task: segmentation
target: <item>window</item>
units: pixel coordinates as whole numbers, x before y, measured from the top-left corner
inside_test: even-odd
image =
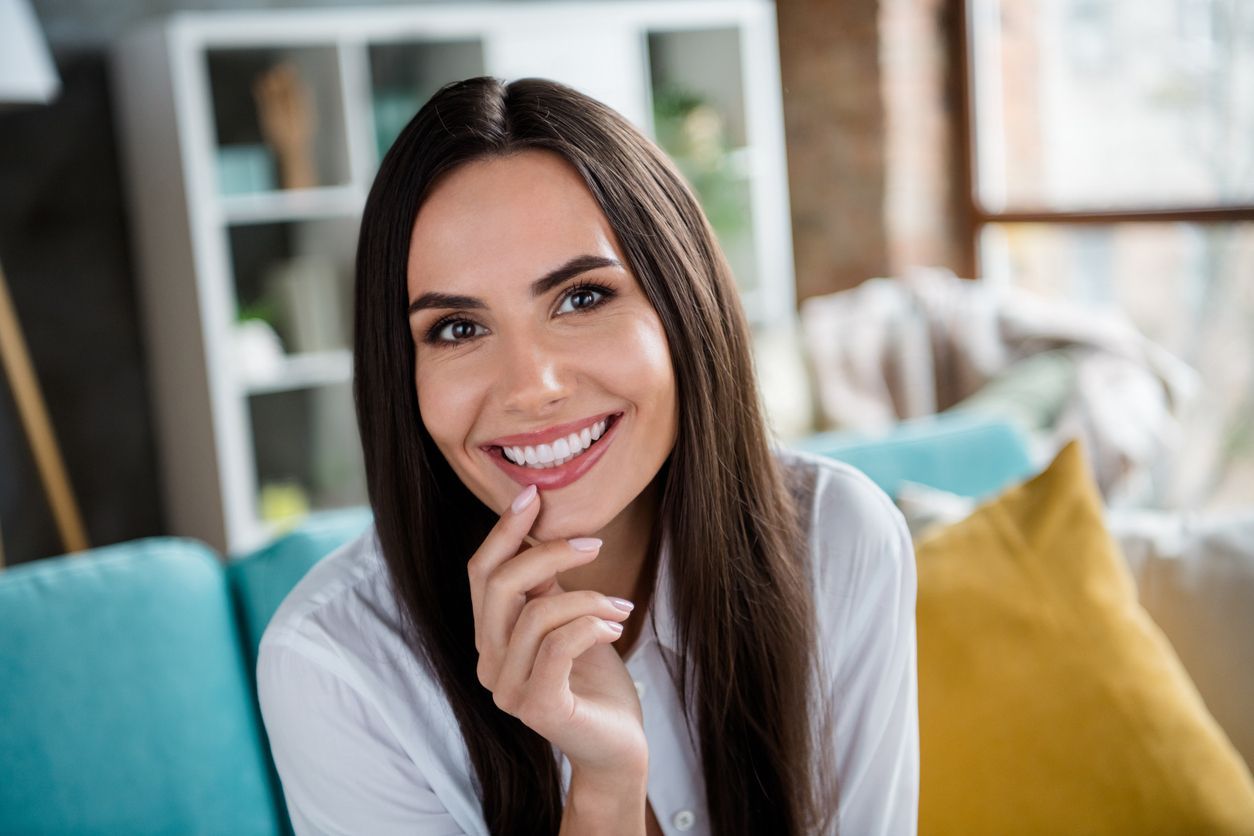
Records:
[[[1198,370],[1204,387],[1183,414],[1178,455],[1162,504],[1169,507],[1210,508],[1246,506],[1254,499],[1254,140],[1254,4],[1244,0],[961,0],[976,275],[1078,302],[1121,310],[1149,337]]]

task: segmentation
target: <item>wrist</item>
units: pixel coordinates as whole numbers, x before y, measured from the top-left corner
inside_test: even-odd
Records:
[[[613,773],[593,772],[572,768],[570,788],[566,799],[561,830],[563,835],[584,833],[607,834],[630,834],[636,836],[645,832],[645,809],[647,802],[647,765],[642,768],[626,768]]]

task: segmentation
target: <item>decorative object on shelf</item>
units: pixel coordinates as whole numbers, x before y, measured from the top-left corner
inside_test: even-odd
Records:
[[[221,146],[218,150],[217,158],[219,190],[222,195],[233,195],[266,192],[275,189],[275,180],[273,159],[267,146],[260,144],[238,144]]]
[[[421,106],[422,102],[417,92],[411,89],[400,88],[378,90],[373,97],[373,107],[377,155],[379,159],[383,158],[403,128],[413,117]]]
[[[303,255],[275,263],[267,271],[263,281],[267,298],[272,299],[277,308],[276,317],[289,351],[296,353],[343,349],[349,345],[344,301],[341,297],[341,284],[335,263],[327,257],[316,255]]]
[[[0,358],[24,427],[62,541],[67,552],[80,552],[89,547],[80,513],[65,468],[3,272],[0,267]],[[47,104],[58,94],[60,82],[33,13],[25,0],[0,0],[0,104]],[[3,545],[0,539],[0,570],[4,565]]]
[[[262,485],[259,492],[259,506],[261,519],[275,526],[273,533],[277,534],[293,527],[309,513],[310,506],[308,494],[302,486],[292,480],[282,482],[268,482]]]
[[[251,318],[240,321],[235,324],[233,333],[235,360],[239,375],[247,382],[252,383],[273,379],[281,373],[285,354],[283,344],[272,326],[265,319]]]
[[[261,130],[278,163],[281,187],[285,189],[313,188],[319,184],[315,169],[313,148],[315,112],[312,94],[296,67],[290,63],[280,63],[259,77],[253,87]]]

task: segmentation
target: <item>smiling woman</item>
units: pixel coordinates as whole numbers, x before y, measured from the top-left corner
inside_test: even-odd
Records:
[[[362,217],[357,263],[355,393],[375,526],[321,563],[289,595],[263,637],[257,676],[263,714],[294,826],[303,832],[516,833],[914,833],[918,775],[913,554],[901,516],[869,480],[842,464],[771,447],[759,406],[746,321],[731,274],[692,192],[666,156],[613,110],[559,83],[476,78],[444,87],[415,115],[384,159]]]
[[[536,483],[545,498],[531,535],[542,541],[605,530],[629,506],[653,501],[646,493],[675,444],[678,420],[675,378],[666,333],[607,220],[575,168],[553,150],[527,149],[465,163],[435,183],[419,210],[410,241],[407,288],[415,348],[415,384],[422,424],[458,478],[488,507],[502,510],[521,488]],[[646,539],[620,527],[611,528],[598,565],[643,559]],[[616,421],[585,456],[574,456],[570,447],[585,448],[578,434],[613,416]],[[589,490],[579,480],[603,459],[599,471],[614,473]],[[510,464],[500,448],[520,446],[523,465]],[[634,523],[652,516],[644,511],[627,515]],[[618,560],[613,556],[626,550],[637,552]]]

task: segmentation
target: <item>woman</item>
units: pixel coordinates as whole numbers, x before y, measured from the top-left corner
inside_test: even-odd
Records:
[[[757,399],[748,330],[729,269],[693,196],[666,156],[608,107],[552,81],[475,78],[440,89],[407,126],[383,161],[363,213],[357,258],[355,395],[375,526],[316,566],[287,598],[265,633],[257,669],[262,712],[297,833],[819,833],[914,833],[918,776],[913,550],[900,514],[870,480],[842,463],[770,447]]]

